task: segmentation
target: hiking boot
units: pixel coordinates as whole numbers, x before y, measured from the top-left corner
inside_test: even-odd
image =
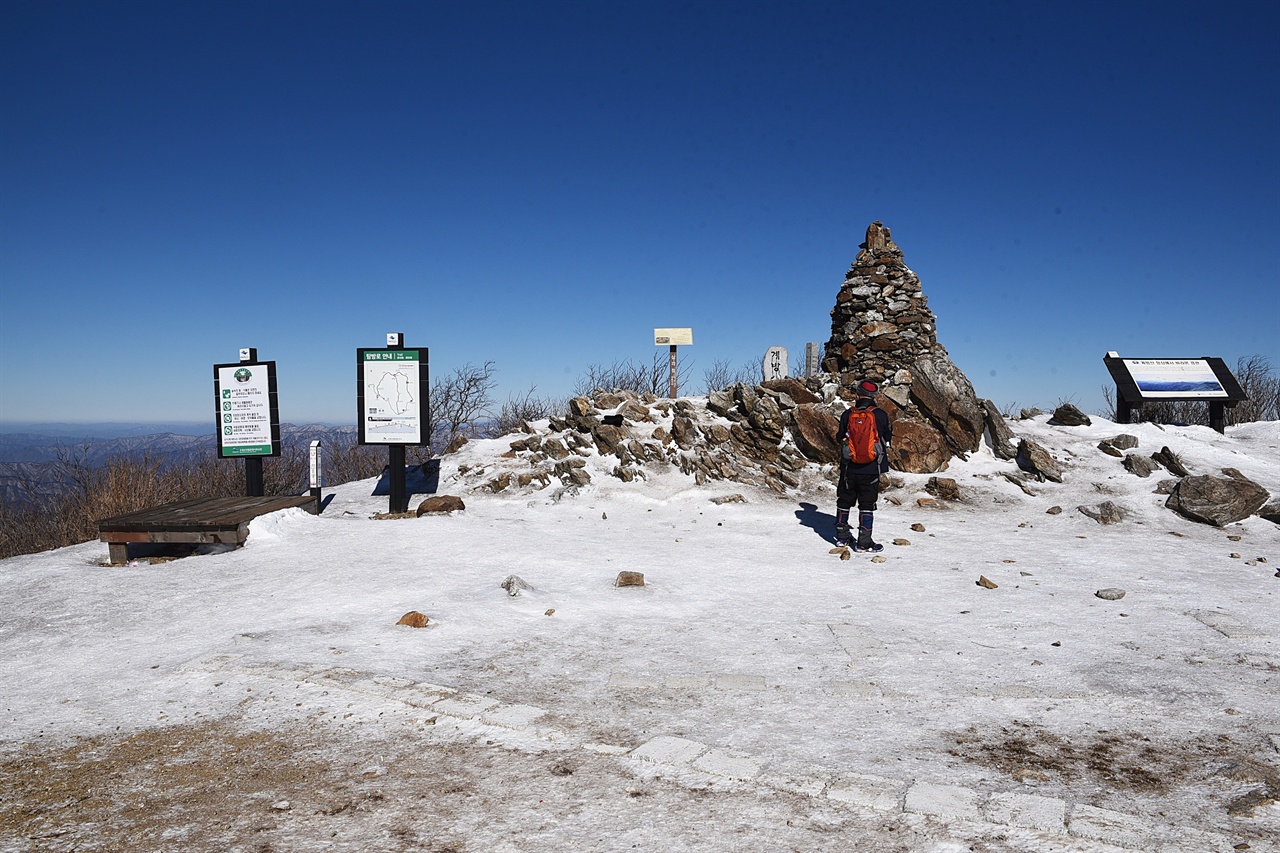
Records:
[[[865,542],[857,542],[852,545],[852,550],[856,552],[880,552],[884,550],[884,545],[868,540]]]
[[[837,525],[835,529],[835,545],[838,547],[846,547],[850,546],[852,542],[851,531],[850,527],[846,525]]]

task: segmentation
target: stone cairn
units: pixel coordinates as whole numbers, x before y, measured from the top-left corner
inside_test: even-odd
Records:
[[[971,383],[953,363],[936,336],[936,322],[916,274],[905,265],[902,252],[883,223],[876,220],[868,227],[865,241],[845,277],[832,312],[832,335],[825,348],[823,367],[845,390],[866,377],[882,385],[878,403],[889,412],[895,430],[893,465],[900,470],[924,473],[943,470],[951,457],[977,451],[987,427],[1008,434],[994,406],[977,398]],[[994,442],[997,454],[1009,459],[1016,451],[1007,439]]]

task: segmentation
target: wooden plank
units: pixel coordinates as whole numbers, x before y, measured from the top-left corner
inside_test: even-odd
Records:
[[[140,532],[164,531],[177,532],[198,532],[216,530],[233,530],[261,515],[292,507],[303,507],[313,514],[316,510],[316,498],[310,495],[281,497],[244,497],[201,499],[180,502],[112,517],[98,521],[100,534],[135,531]]]

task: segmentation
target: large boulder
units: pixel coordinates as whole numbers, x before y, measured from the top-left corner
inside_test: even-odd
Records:
[[[946,470],[951,454],[943,435],[929,424],[907,419],[900,419],[893,423],[893,435],[889,460],[892,468],[909,473],[935,473]]]
[[[944,436],[948,445],[961,454],[971,453],[979,448],[986,426],[982,407],[979,403],[972,385],[967,378],[945,355],[935,354],[919,359],[911,368],[912,382],[910,388],[910,400]]]
[[[797,447],[806,458],[822,464],[837,464],[840,459],[840,447],[836,440],[839,423],[837,418],[823,406],[812,404],[801,404],[789,413],[789,425],[792,437]]]
[[[1242,476],[1219,477],[1211,475],[1195,475],[1182,478],[1166,502],[1167,507],[1192,520],[1221,527],[1248,517],[1263,507],[1270,496],[1267,490],[1258,484]]]

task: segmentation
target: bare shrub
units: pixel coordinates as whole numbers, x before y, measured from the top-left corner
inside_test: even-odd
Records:
[[[473,436],[480,434],[483,423],[490,415],[494,403],[493,394],[496,384],[494,362],[488,360],[479,366],[469,363],[432,382],[430,404],[427,408],[426,428],[431,447],[445,447],[460,435]]]
[[[519,429],[524,422],[537,420],[561,414],[568,408],[565,400],[556,398],[543,398],[536,396],[536,386],[531,386],[527,391],[519,395],[511,394],[501,406],[486,431],[487,436],[494,437],[504,435]]]
[[[655,351],[650,364],[628,360],[613,362],[609,367],[591,363],[574,384],[573,395],[578,396],[592,396],[598,391],[630,391],[642,395],[647,393],[661,397],[669,395],[670,385],[669,354]],[[686,387],[693,362],[684,362],[677,365],[677,389]]]
[[[739,383],[753,386],[759,383],[762,379],[763,374],[760,366],[753,362],[745,362],[733,368],[728,360],[721,359],[714,362],[711,368],[704,371],[704,394],[725,389]]]

